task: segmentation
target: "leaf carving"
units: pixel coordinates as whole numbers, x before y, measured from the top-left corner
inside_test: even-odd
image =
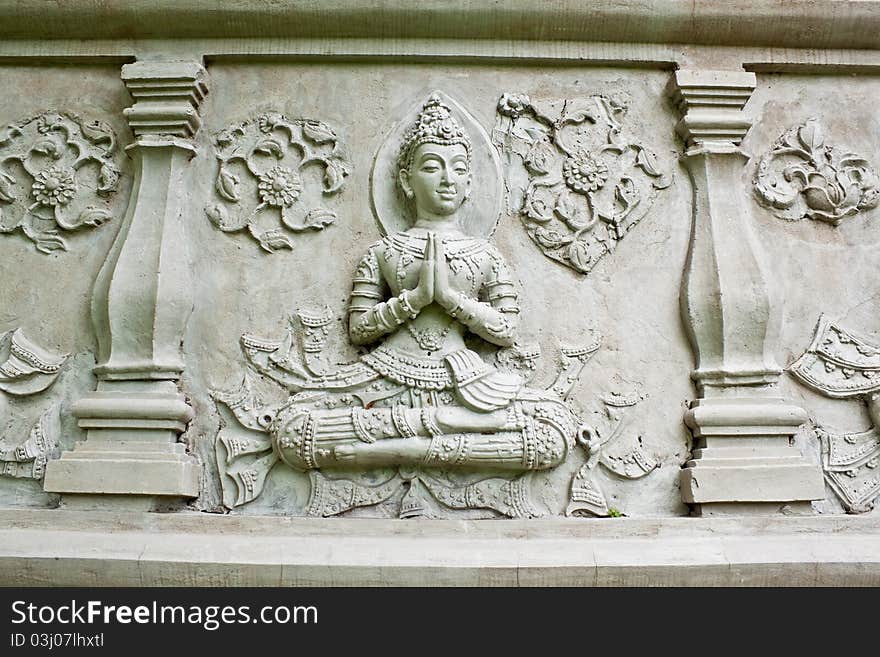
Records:
[[[274,253],[276,250],[285,249],[292,249],[293,245],[288,236],[287,236],[278,229],[269,230],[261,233],[257,233],[251,228],[252,234],[256,237],[260,244],[261,248],[270,253]]]
[[[101,143],[106,142],[105,152],[109,152],[115,150],[115,136],[113,131],[108,124],[102,121],[96,120],[88,124],[81,126],[81,130],[84,136],[91,142],[96,145]]]
[[[865,191],[858,205],[858,209],[862,210],[865,209],[871,209],[880,204],[880,189],[872,188]]]
[[[112,218],[111,214],[107,209],[90,206],[81,212],[75,220],[71,221],[65,220],[64,213],[57,208],[54,213],[54,218],[58,226],[65,230],[70,231],[75,230],[84,226],[89,226],[93,227],[101,225]]]
[[[642,147],[638,147],[638,154],[636,160],[636,166],[642,169],[647,175],[654,177],[659,177],[663,175],[662,171],[660,169],[656,158],[653,153]]]
[[[325,173],[323,179],[324,193],[331,194],[339,191],[344,183],[344,179],[349,173],[348,169],[344,163],[337,159],[325,160]]]
[[[316,230],[320,230],[329,225],[335,222],[337,217],[336,213],[330,210],[322,208],[317,208],[312,210],[306,215],[304,223],[306,227]]]
[[[813,168],[801,163],[787,166],[783,171],[783,176],[786,181],[799,183],[801,187],[807,186],[809,178],[814,172]]]
[[[105,162],[101,166],[99,174],[97,192],[100,194],[105,194],[116,191],[120,173],[115,167],[110,164]]]
[[[2,208],[0,208],[0,234],[7,234],[12,232],[18,228],[20,222],[15,218],[8,214],[4,215]]]
[[[217,178],[215,187],[220,196],[231,202],[237,202],[241,199],[238,194],[237,187],[240,181],[239,176],[227,170],[222,165]]]
[[[526,195],[524,202],[523,213],[530,219],[537,222],[544,223],[550,221],[553,217],[553,210],[550,206],[552,199],[543,198],[547,193],[541,194],[537,193],[540,188],[535,188]]]
[[[549,142],[545,140],[541,140],[533,143],[531,147],[524,158],[524,163],[531,172],[542,175],[549,173],[555,158],[556,152]]]
[[[822,147],[824,143],[824,137],[821,128],[816,120],[810,118],[798,131],[798,138],[801,143],[810,153],[814,153]]]
[[[579,206],[575,194],[565,187],[558,197],[555,209],[556,213],[562,218],[567,221],[574,219],[578,212]]]
[[[7,202],[11,202],[17,198],[15,191],[14,184],[16,183],[16,179],[11,175],[1,170],[0,171],[0,201]]]
[[[581,241],[575,241],[570,246],[567,252],[567,257],[578,271],[585,273],[590,271],[591,260],[586,245]]]
[[[577,125],[589,121],[592,123],[597,123],[597,118],[594,112],[590,109],[585,109],[579,110],[566,115],[560,119],[559,124],[560,126],[569,125]]]
[[[87,207],[79,216],[77,220],[77,225],[86,226],[99,226],[112,219],[112,215],[107,209],[101,208]]]
[[[302,127],[302,131],[304,136],[315,144],[322,144],[334,141],[338,138],[333,130],[323,123],[319,121],[305,121]]]
[[[62,157],[59,147],[55,142],[50,139],[45,139],[37,142],[31,147],[31,151],[34,152],[51,157],[52,159],[57,160]]]
[[[225,207],[216,204],[205,208],[205,212],[208,219],[219,229],[223,231],[226,227],[227,212]]]
[[[573,236],[569,234],[565,234],[557,230],[539,227],[535,231],[535,237],[540,245],[548,249],[555,249],[570,243],[573,241]]]
[[[62,238],[53,230],[33,233],[32,238],[38,251],[47,254],[57,250],[67,250],[67,246],[66,241]]]
[[[281,143],[274,139],[265,139],[255,146],[253,150],[254,152],[272,156],[279,160],[284,158],[284,148]]]

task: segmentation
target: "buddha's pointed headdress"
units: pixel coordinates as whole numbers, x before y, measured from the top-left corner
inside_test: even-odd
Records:
[[[425,103],[415,122],[406,132],[402,142],[398,159],[398,168],[403,169],[408,169],[412,163],[412,158],[417,147],[426,143],[431,143],[446,146],[460,144],[466,149],[469,159],[471,155],[471,142],[463,128],[452,114],[451,108],[443,102],[439,94],[432,94]]]

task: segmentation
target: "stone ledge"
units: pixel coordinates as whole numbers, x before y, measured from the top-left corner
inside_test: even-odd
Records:
[[[0,511],[0,585],[9,586],[259,586],[435,586],[440,585],[671,586],[880,586],[880,518],[843,516],[751,518],[717,518],[454,521],[426,520],[415,521],[223,516],[193,513],[157,514],[18,509]]]
[[[22,2],[18,0],[0,0],[0,38],[115,38],[281,37],[535,39],[764,46],[799,48],[877,48],[880,34],[880,3],[876,0],[736,0],[695,3],[691,0],[619,0],[595,4],[578,0],[505,0],[497,3],[484,0],[421,0],[387,0],[378,7],[362,0],[289,0],[269,3],[264,0],[242,0],[231,4],[212,0],[129,0],[123,3],[109,3],[103,0],[70,0],[66,2]]]

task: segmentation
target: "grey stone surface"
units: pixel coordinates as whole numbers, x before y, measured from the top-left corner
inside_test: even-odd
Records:
[[[89,0],[48,7],[5,0],[0,5],[4,37],[70,38],[255,37],[316,37],[520,39],[687,43],[722,45],[825,48],[869,48],[877,46],[878,5],[874,0],[846,1],[799,0],[782,3],[771,0],[738,0],[730,2],[694,4],[686,0],[628,0],[590,6],[575,0],[554,0],[538,4],[513,0],[488,4],[479,0],[428,0],[415,5],[404,0],[387,1],[378,12],[356,0],[305,0],[269,4],[254,0],[219,7],[209,0],[160,0],[154,3],[143,0],[116,5]]]
[[[644,519],[463,521],[329,520],[214,517],[195,514],[151,514],[32,510],[0,513],[0,581],[5,585],[187,585],[414,586],[437,585],[462,586],[756,586],[880,585],[880,558],[876,548],[880,526],[872,518]]]
[[[388,2],[379,10],[352,1],[234,4],[206,11],[206,2],[24,3],[0,2],[0,387],[0,507],[10,508],[8,554],[0,560],[9,582],[224,583],[720,583],[877,583],[875,501],[880,493],[880,293],[877,289],[880,143],[877,120],[880,2],[620,2],[598,6],[576,3]],[[446,154],[459,125],[472,144],[448,222],[506,266],[517,295],[516,350],[504,350],[511,335],[488,330],[506,302],[474,290],[470,310],[454,318],[469,329],[454,383],[443,389],[455,414],[438,430],[433,402],[407,402],[403,411],[350,398],[302,400],[303,386],[276,383],[298,367],[324,386],[341,362],[362,365],[378,343],[349,330],[351,293],[361,259],[388,232],[413,246],[405,181],[422,174],[397,163],[402,142],[433,91],[452,114],[425,122]],[[290,457],[274,417],[328,400],[337,407],[309,415],[331,440],[372,437],[362,422],[377,418],[383,438],[412,439],[389,457],[387,444],[357,449],[349,470],[336,469],[347,450],[319,445],[320,467]],[[529,419],[555,404],[577,419],[564,427],[565,453],[536,468]],[[455,312],[440,262],[419,346],[439,339],[444,358],[452,352],[444,318]],[[455,451],[452,480],[412,461],[420,441],[435,446],[467,432]],[[512,371],[523,380],[515,391],[474,415],[469,373],[494,395]],[[386,278],[413,292],[428,253],[420,246]],[[245,494],[229,493],[230,450],[267,459],[240,472]],[[400,343],[410,319],[385,314],[387,333]],[[271,524],[261,549],[241,537],[263,520]],[[451,254],[452,281],[479,262]],[[70,536],[60,562],[40,544]],[[320,558],[290,547],[294,527]],[[352,556],[381,547],[388,561]],[[101,540],[118,534],[120,543],[102,554]],[[328,545],[344,531],[351,534],[337,551]],[[414,367],[437,364],[422,352]],[[402,290],[375,297],[377,308]],[[405,526],[389,518],[423,516]],[[141,510],[174,512],[155,520]],[[427,544],[443,559],[424,559]],[[508,466],[522,445],[522,465]]]

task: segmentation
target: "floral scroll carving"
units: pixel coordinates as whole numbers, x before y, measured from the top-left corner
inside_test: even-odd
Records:
[[[102,121],[85,122],[69,112],[47,112],[11,124],[0,132],[0,233],[20,232],[35,244],[37,250],[43,253],[67,249],[67,243],[60,231],[67,232],[98,226],[110,220],[112,213],[104,200],[116,191],[120,174],[115,162],[117,140],[111,128]]]
[[[754,180],[756,198],[778,218],[791,221],[797,221],[807,218],[838,226],[845,218],[876,206],[880,201],[880,180],[866,158],[827,143],[821,126],[815,117],[786,131],[759,161]]]
[[[598,95],[568,100],[532,101],[527,95],[506,93],[499,100],[493,138],[505,161],[509,211],[519,215],[530,237],[546,256],[584,274],[589,273],[601,258],[613,251],[623,236],[647,214],[659,190],[669,187],[671,180],[652,151],[627,134],[622,123],[630,102],[624,94]]]
[[[214,187],[220,202],[206,208],[206,214],[215,226],[224,232],[246,231],[268,252],[293,248],[288,232],[297,233],[309,230],[320,230],[336,221],[336,213],[322,205],[323,198],[340,193],[351,168],[342,153],[338,137],[331,127],[320,121],[308,119],[289,119],[280,113],[269,112],[242,123],[230,126],[214,134],[214,145],[219,167]],[[262,215],[280,215],[281,227],[267,227],[261,219]]]

